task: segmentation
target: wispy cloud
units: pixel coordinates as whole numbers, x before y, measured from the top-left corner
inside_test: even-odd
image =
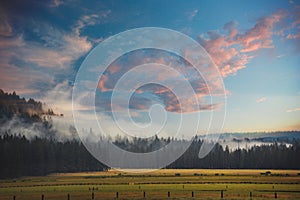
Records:
[[[0,11],[2,12],[0,15],[0,36],[7,36],[5,37],[11,36],[12,32],[12,28],[9,23],[7,17],[3,12],[4,11]]]
[[[296,7],[295,14],[295,18],[291,25],[291,27],[289,31],[293,30],[293,33],[288,33],[286,37],[287,39],[292,40],[299,39],[300,37],[300,7]]]
[[[295,112],[300,111],[300,108],[294,108],[296,109],[290,109],[285,111],[289,113],[291,112]]]
[[[53,68],[58,70],[61,69],[69,69],[72,63],[72,62],[76,60],[89,51],[92,47],[91,42],[87,41],[87,37],[82,37],[67,35],[62,34],[61,40],[62,46],[57,48],[45,48],[38,45],[32,44],[28,42],[24,46],[24,48],[19,49],[19,55],[22,56],[22,60],[26,61],[26,62],[35,64],[42,67],[48,67]]]
[[[289,12],[288,19],[289,17],[289,22],[287,22],[280,32],[282,37],[288,41],[292,42],[292,43],[296,48],[296,52],[299,53],[300,51],[300,6],[296,6]]]
[[[263,97],[256,99],[257,104],[258,103],[262,103],[266,101],[268,99],[266,97]]]
[[[286,56],[286,54],[281,54],[276,56],[278,57],[276,58],[281,58]]]
[[[188,19],[190,20],[194,20],[192,19],[198,14],[199,10],[197,9],[195,9],[193,10],[186,15],[188,15]]]
[[[111,10],[105,10],[97,13],[86,15],[81,16],[74,27],[74,30],[75,34],[79,36],[82,30],[89,26],[93,26],[97,24],[101,24],[105,22],[105,21],[109,16],[111,14]]]
[[[63,4],[63,1],[61,0],[52,0],[51,4],[50,2],[50,7],[58,7]]]

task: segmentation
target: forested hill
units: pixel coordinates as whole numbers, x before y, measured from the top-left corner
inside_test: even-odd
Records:
[[[20,98],[15,92],[11,93],[7,93],[0,89],[0,122],[4,123],[6,121],[10,120],[14,117],[18,117],[21,118],[28,123],[33,122],[41,121],[43,115],[54,115],[53,110],[49,109],[44,110],[42,102],[36,101],[33,99],[26,100],[25,98]]]
[[[37,136],[43,138],[51,138],[56,137],[60,135],[59,131],[54,128],[52,118],[54,116],[58,116],[58,114],[55,114],[51,108],[50,108],[44,103],[35,100],[31,98],[27,100],[24,98],[22,98],[14,92],[12,93],[7,93],[0,89],[0,135],[6,135],[4,134],[13,135],[23,135],[27,137],[27,139],[31,139]]]

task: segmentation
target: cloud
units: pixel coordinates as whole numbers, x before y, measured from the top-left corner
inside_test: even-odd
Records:
[[[21,83],[23,92],[35,92],[39,90],[34,88],[30,91],[25,89],[34,84],[40,86],[36,83],[48,82],[48,87],[59,88],[64,81],[53,80],[59,75],[73,73],[73,64],[90,50],[97,40],[84,35],[89,28],[96,25],[106,23],[111,16],[111,10],[103,10],[96,13],[86,13],[91,11],[85,11],[70,27],[71,31],[64,31],[48,24],[44,25],[40,22],[35,22],[34,30],[41,42],[26,40],[26,37],[19,33],[14,33],[9,23],[8,19],[0,23],[0,34],[4,36],[0,38],[0,49],[1,53],[0,58],[2,62],[1,74],[9,75],[9,78],[3,76],[1,84],[9,83],[13,81]],[[272,37],[275,25],[285,16],[283,12],[277,12],[272,15],[258,19],[253,27],[243,32],[238,30],[238,23],[234,21],[225,24],[222,30],[216,31],[210,31],[203,35],[199,36],[199,40],[219,68],[222,76],[236,75],[238,71],[246,67],[253,57],[252,53],[263,48],[274,48]],[[99,81],[98,85],[100,92],[107,93],[112,91],[115,84],[120,77],[134,66],[141,64],[152,62],[163,64],[167,66],[171,66],[182,74],[187,77],[196,93],[196,97],[201,103],[200,107],[191,102],[193,98],[187,95],[180,105],[175,95],[165,88],[152,86],[151,92],[165,104],[166,111],[175,112],[190,112],[202,110],[211,110],[216,108],[220,105],[211,104],[205,101],[205,97],[209,96],[209,90],[204,82],[194,70],[185,63],[173,57],[170,58],[162,53],[158,57],[146,58],[139,54],[133,56],[131,60],[127,60],[129,64],[125,64],[121,62],[110,66]],[[150,105],[158,99],[148,101],[146,97],[136,96],[132,102],[137,105],[130,106],[135,109],[142,109],[149,108],[142,105],[144,104]],[[166,73],[158,73],[158,79],[162,81],[170,81],[176,87],[182,84],[174,74]],[[190,19],[193,19],[199,11],[196,9],[189,13]],[[53,0],[53,7],[57,7],[61,5],[63,1]],[[137,91],[142,94],[147,92],[147,88],[143,88]],[[220,86],[221,82],[215,82],[216,88]],[[145,73],[140,75],[141,77],[149,75]],[[50,98],[49,91],[45,95]],[[59,106],[62,110],[66,105]],[[106,107],[108,102],[103,102]],[[69,101],[59,100],[66,103]],[[11,87],[6,84],[6,87]]]
[[[6,14],[5,16],[3,12],[1,15],[0,13],[0,36],[4,36],[6,37],[11,36],[12,32],[12,28],[9,23]]]
[[[231,74],[235,75],[237,71],[246,67],[245,65],[248,63],[249,57],[240,53],[237,48],[233,47],[231,44],[231,38],[225,35],[221,35],[219,32],[215,31],[211,31],[206,34],[210,37],[206,39],[202,34],[199,38],[200,42],[209,54],[213,60],[214,62],[218,67],[222,76],[225,77]]]
[[[42,41],[41,43],[25,40],[23,34],[11,31],[10,36],[0,37],[0,58],[1,62],[0,67],[0,82],[2,88],[8,91],[16,91],[20,94],[37,94],[41,91],[40,95],[45,92],[45,89],[50,89],[62,81],[57,78],[65,73],[66,74],[72,74],[74,61],[76,61],[85,54],[92,48],[92,43],[85,37],[78,36],[73,33],[67,33],[53,27],[44,25],[40,25],[36,23],[35,31]],[[0,26],[11,26],[5,23]],[[19,84],[13,84],[17,82]]]
[[[289,28],[286,30],[290,32],[286,35],[286,39],[293,40],[299,40],[300,36],[300,7],[296,7],[294,12],[290,15],[294,17],[292,19],[293,21],[290,28]]]
[[[229,35],[229,38],[234,38],[237,34],[238,33],[237,29],[238,23],[236,21],[232,21],[227,23],[226,23],[223,28],[223,29],[227,31]]]
[[[98,84],[98,88],[102,91],[100,92],[104,92],[111,91],[112,89],[107,87],[106,85],[109,80],[108,75],[103,74],[101,78],[100,79],[99,83]]]
[[[40,83],[47,81],[48,84],[51,85],[53,84],[53,78],[50,74],[46,74],[42,72],[39,71],[25,70],[21,68],[15,66],[11,64],[6,60],[2,60],[2,63],[0,69],[0,82],[1,88],[3,88],[7,91],[16,91],[18,94],[28,96],[31,94],[40,94],[40,88],[34,87],[33,86]]]
[[[286,56],[286,54],[281,54],[276,56],[278,57],[276,58],[281,58]]]
[[[103,10],[105,11],[100,11],[100,12],[96,14],[97,13],[86,15],[81,16],[79,20],[77,22],[74,28],[74,30],[75,34],[79,36],[80,35],[82,30],[89,26],[95,26],[93,25],[105,23],[105,21],[109,16],[111,14],[111,10]]]
[[[255,100],[257,101],[255,102],[260,103],[264,102],[268,99],[266,97],[262,97]]]
[[[300,108],[294,108],[296,109],[290,109],[285,111],[289,113],[291,112],[295,112],[300,111]]]
[[[50,5],[50,7],[58,7],[64,3],[62,0],[53,0]]]
[[[65,69],[69,69],[72,62],[76,60],[82,56],[86,53],[92,48],[92,44],[87,39],[87,37],[81,37],[71,33],[66,33],[52,27],[50,28],[48,27],[43,30],[39,30],[40,34],[42,34],[41,39],[44,40],[42,44],[35,42],[24,40],[23,34],[15,34],[10,37],[5,37],[0,38],[0,44],[1,58],[5,57],[5,61],[10,59],[8,58],[21,60],[29,64],[34,64],[40,67],[46,67],[53,68],[58,70]],[[42,26],[42,29],[46,26]]]
[[[286,12],[284,11],[279,11],[269,16],[264,17],[257,20],[257,22],[254,27],[253,27],[247,31],[243,34],[237,36],[237,42],[243,45],[241,52],[249,52],[254,51],[265,48],[273,48],[273,42],[272,37],[273,33],[273,29],[276,23],[280,22],[282,19],[286,17]]]
[[[287,35],[287,39],[296,39],[300,38],[300,32],[296,34],[289,34]]]
[[[295,14],[295,19],[292,23],[292,27],[297,27],[297,25],[299,30],[299,26],[298,26],[300,23],[300,6],[297,6],[295,9],[294,16]]]
[[[243,33],[239,32],[237,28],[238,24],[234,21],[225,24],[223,28],[227,32],[223,34],[218,31],[209,31],[204,35],[199,35],[199,41],[204,47],[210,55],[215,63],[218,67],[223,77],[227,77],[229,75],[235,75],[240,70],[246,67],[246,66],[253,57],[250,53],[262,49],[269,48],[273,48],[273,42],[272,35],[274,34],[274,30],[275,24],[280,22],[286,15],[286,12],[280,11],[268,16],[258,19],[255,25],[251,28]]]
[[[290,43],[295,49],[298,54],[300,50],[300,6],[296,6],[289,10],[287,18],[285,22],[282,26],[281,29],[278,34],[279,35],[281,36],[283,41],[290,42]]]
[[[111,74],[113,74],[118,72],[121,71],[121,66],[115,65],[111,65],[113,66],[108,66],[110,67],[106,70]]]
[[[89,51],[93,45],[87,38],[81,35],[87,27],[103,23],[112,11],[108,10],[99,14],[82,15],[73,28],[73,33],[65,33],[54,28],[49,29],[41,27],[41,34],[43,39],[49,47],[45,48],[39,44],[27,41],[24,41],[23,37],[18,36],[14,42],[6,40],[2,42],[7,42],[7,46],[12,49],[19,46],[12,56],[16,57],[28,64],[33,64],[40,67],[50,68],[51,71],[70,70],[73,62]],[[268,48],[272,46],[271,36],[274,25],[281,19],[275,14],[271,16],[259,19],[253,27],[241,34],[237,28],[237,22],[230,22],[224,25],[225,34],[218,31],[210,31],[205,35],[198,37],[201,43],[211,56],[214,61],[219,68],[222,76],[235,75],[241,69],[245,68],[249,61],[254,56],[247,54],[262,48]],[[178,58],[169,57],[162,53],[157,57],[146,56],[140,53],[136,53],[131,59],[127,60],[127,64],[120,62],[110,66],[103,75],[98,84],[99,90],[104,93],[111,92],[114,86],[121,76],[134,66],[151,62],[157,63],[173,67],[188,78],[201,105],[196,105],[192,98],[188,96],[180,102],[173,93],[165,88],[154,86],[150,86],[153,88],[143,88],[138,91],[142,94],[149,91],[156,95],[165,106],[166,110],[172,112],[192,112],[202,110],[211,110],[216,108],[220,105],[212,105],[204,100],[209,93],[207,86],[203,80],[195,78],[199,76],[188,64],[178,60]],[[131,108],[136,109],[147,109],[154,101],[141,96],[136,96],[132,101],[135,105],[131,104]],[[159,73],[158,77],[160,81],[173,81],[173,86],[178,87],[181,83],[175,75],[168,73]],[[105,106],[110,104],[102,100],[101,103]],[[194,10],[192,17],[197,14],[197,10]],[[144,73],[139,76],[141,77],[149,75]],[[220,83],[215,83],[217,88]],[[148,106],[144,106],[145,102]]]
[[[198,9],[194,9],[194,10],[188,13],[188,18],[189,20],[193,20],[194,17],[198,14],[199,10]]]
[[[59,83],[52,89],[46,92],[46,94],[40,99],[39,100],[43,102],[47,103],[48,106],[53,109],[54,112],[59,114],[61,113],[65,115],[70,114],[71,117],[70,111],[71,113],[72,109],[72,103],[71,105],[72,97],[72,88],[69,84],[68,81],[63,81],[65,82]]]
[[[59,133],[57,137],[61,139],[74,137],[70,131],[70,127],[75,125],[74,124],[73,114],[72,99],[72,87],[69,83],[68,81],[63,81],[63,82],[56,84],[56,86],[49,90],[40,98],[38,100],[47,104],[43,106],[47,106],[50,108],[54,111],[54,113],[58,114],[59,116],[52,116],[52,124],[54,129]],[[60,114],[64,115],[60,117]]]
[[[30,42],[26,43],[23,48],[19,48],[18,52],[23,61],[37,65],[41,67],[46,67],[53,68],[57,70],[62,69],[69,69],[73,61],[75,61],[86,53],[92,48],[92,44],[88,41],[86,37],[81,37],[69,35],[62,35],[61,39],[63,44],[62,47],[56,48],[58,49],[52,48],[53,49],[41,47],[40,45],[30,44]]]
[[[134,69],[134,75],[131,75],[126,83],[128,85],[140,83],[145,81],[145,76],[149,81],[151,80],[161,82],[164,86],[156,84],[147,84],[140,87],[135,91],[135,94],[131,101],[130,105],[119,105],[126,108],[129,106],[131,109],[142,110],[149,109],[153,104],[157,103],[164,104],[166,110],[170,112],[195,112],[201,110],[210,110],[218,107],[210,105],[210,103],[202,100],[201,99],[210,94],[205,82],[193,67],[183,59],[164,51],[156,50],[143,51],[134,51],[118,59],[109,66],[103,74],[98,83],[98,87],[102,97],[99,102],[99,106],[103,108],[105,111],[110,110],[110,98],[106,98],[108,94],[116,90],[114,87],[118,81],[130,71]],[[184,89],[185,82],[189,82],[195,93],[195,96],[188,89]],[[180,102],[172,91],[175,88],[180,89]],[[136,70],[135,66],[140,66],[144,65],[140,70]],[[196,104],[195,97],[201,104],[201,107]],[[160,65],[167,66],[163,68],[159,68]],[[153,67],[150,63],[156,63]],[[180,73],[183,77],[178,77]],[[168,84],[168,87],[167,87],[163,84]]]

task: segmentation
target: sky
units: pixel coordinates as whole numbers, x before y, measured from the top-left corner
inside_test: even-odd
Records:
[[[160,27],[174,30],[187,35],[199,43],[206,51],[217,68],[225,88],[226,102],[221,105],[207,103],[205,98],[208,94],[205,82],[184,59],[167,52],[150,50],[141,50],[127,54],[114,61],[99,79],[96,98],[98,114],[108,131],[116,131],[108,121],[113,118],[106,112],[111,108],[108,104],[116,83],[124,73],[130,71],[134,66],[152,62],[170,66],[177,70],[189,80],[201,105],[195,108],[189,97],[181,101],[181,108],[175,94],[160,85],[146,85],[138,89],[133,95],[129,104],[131,115],[137,124],[148,123],[150,118],[161,120],[161,108],[169,116],[167,130],[174,131],[178,124],[174,120],[179,112],[189,116],[185,125],[191,128],[196,115],[200,113],[203,117],[201,123],[207,124],[211,111],[223,110],[227,114],[220,132],[247,132],[300,130],[300,1],[233,1],[155,1],[101,1],[61,0],[38,1],[2,0],[0,6],[0,88],[8,92],[16,91],[20,96],[40,100],[46,103],[58,113],[63,113],[65,118],[57,120],[67,124],[72,124],[72,89],[80,66],[92,49],[110,37],[127,30],[146,27]],[[162,70],[158,74],[165,80],[171,81],[173,87],[183,87],[174,74]],[[131,127],[125,119],[124,124],[130,132]],[[141,77],[151,76],[142,70]],[[148,66],[155,74],[155,67]],[[154,131],[157,124],[149,130]],[[145,132],[145,136],[151,133]]]

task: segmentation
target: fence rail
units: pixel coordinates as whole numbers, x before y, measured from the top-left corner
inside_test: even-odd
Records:
[[[237,199],[243,198],[256,199],[254,198],[275,199],[280,198],[280,194],[289,193],[300,194],[300,191],[294,190],[258,190],[250,191],[248,196],[227,192],[227,190],[180,190],[178,191],[162,191],[158,192],[150,191],[130,191],[132,192],[120,191],[110,192],[110,196],[101,196],[106,193],[99,191],[95,192],[95,191],[91,192],[91,197],[90,195],[91,200],[102,199],[154,199],[166,199],[173,198],[171,199],[182,198],[196,199],[203,198],[207,198],[224,199],[231,198],[229,199],[239,198]],[[67,193],[64,198],[58,198],[61,199],[72,200],[72,193]],[[41,193],[40,198],[35,200],[47,200],[47,195]],[[12,200],[18,200],[18,195],[13,195]]]

